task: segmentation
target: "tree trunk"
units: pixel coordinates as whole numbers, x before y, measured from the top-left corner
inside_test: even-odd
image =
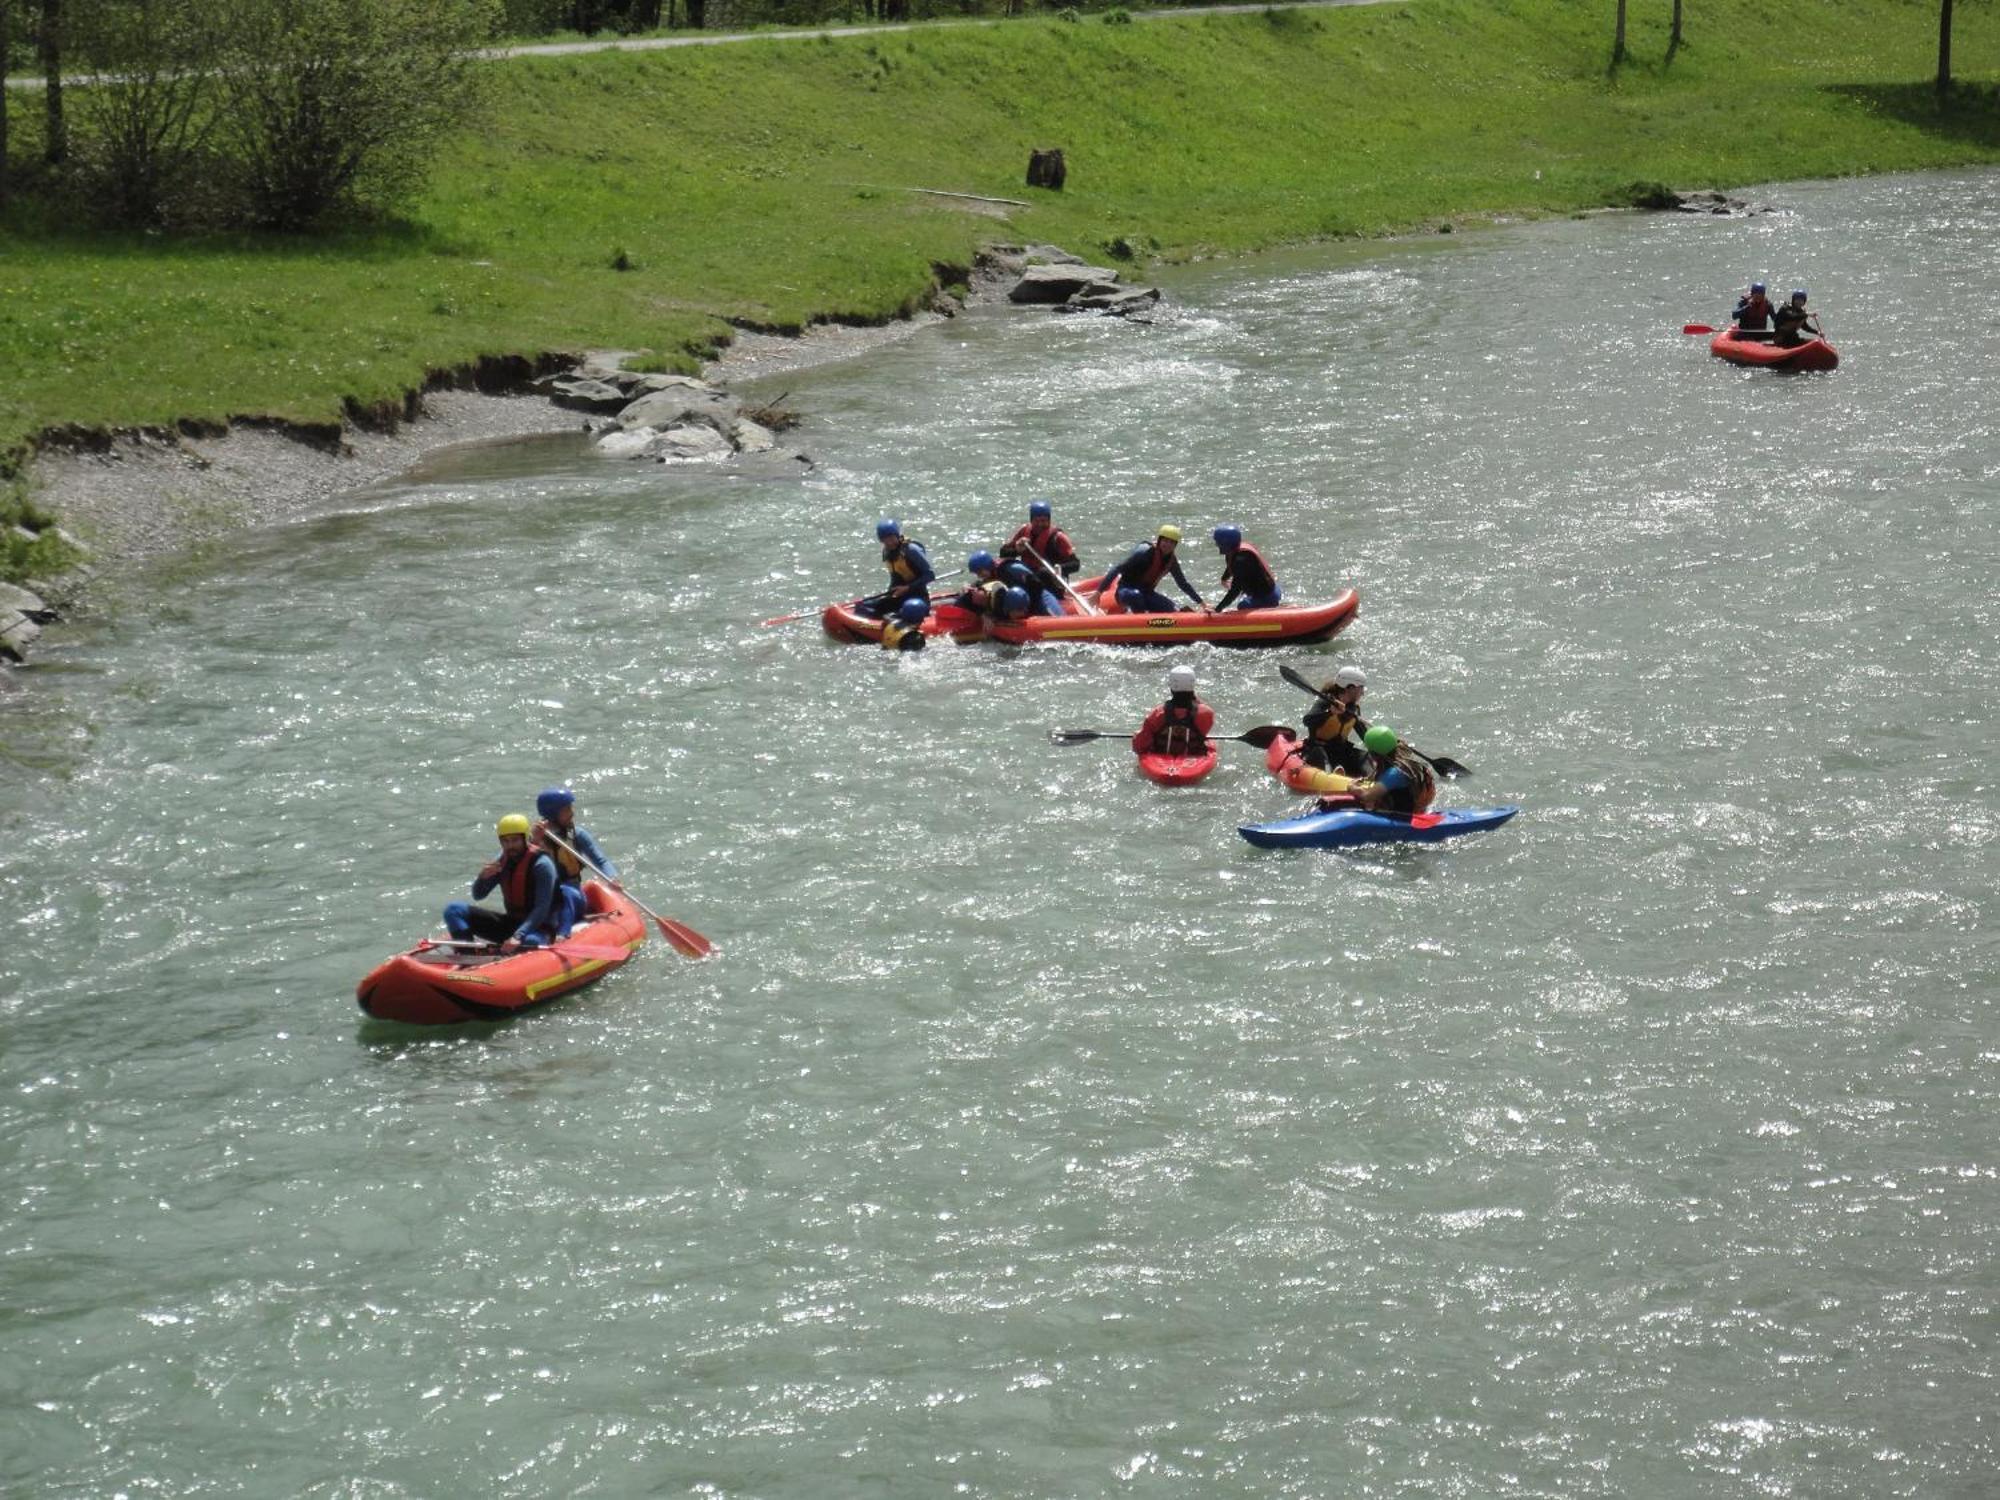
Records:
[[[685,0],[685,11],[688,29],[705,29],[705,20],[706,0]]]
[[[11,0],[0,0],[0,210],[5,207],[8,195],[8,126],[7,91],[4,85],[5,62],[11,37]]]
[[[1682,20],[1682,0],[1674,0],[1670,36],[1670,48],[1679,48],[1683,43]]]
[[[1953,7],[1953,0],[1941,0],[1937,77],[1936,88],[1940,101],[1944,99],[1950,87],[1951,69],[1951,42]]]
[[[1614,69],[1623,63],[1626,56],[1627,11],[1627,0],[1617,0],[1614,44],[1611,62]]]
[[[67,138],[62,95],[61,63],[62,45],[62,0],[42,0],[39,51],[45,80],[46,130],[45,159],[50,165],[60,165],[67,157]]]

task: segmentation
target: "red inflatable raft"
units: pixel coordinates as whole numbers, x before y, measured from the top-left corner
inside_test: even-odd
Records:
[[[861,600],[827,605],[821,616],[823,629],[830,636],[843,642],[880,644],[887,621],[861,613],[857,607]],[[946,635],[959,642],[977,641],[981,636],[981,617],[953,603],[936,603],[920,628],[926,637]]]
[[[1013,621],[986,621],[988,638],[1015,645],[1039,642],[1083,642],[1148,646],[1201,642],[1238,647],[1306,644],[1328,640],[1345,628],[1358,614],[1358,592],[1349,588],[1324,605],[1210,612],[1197,610],[1161,613],[1071,614],[1032,617]],[[1076,586],[1086,598],[1092,595],[1094,580]]]
[[[502,1019],[585,987],[621,966],[645,942],[644,916],[619,892],[594,881],[583,886],[589,913],[566,938],[549,947],[503,955],[491,950],[463,950],[426,941],[385,961],[362,980],[356,994],[361,1009],[374,1018],[418,1024],[445,1024]],[[589,957],[573,950],[590,949]]]
[[[1139,771],[1150,780],[1164,786],[1188,785],[1200,781],[1214,769],[1218,756],[1217,747],[1212,741],[1203,753],[1196,755],[1179,755],[1150,752],[1137,752]]]
[[[1711,341],[1710,350],[1714,356],[1738,365],[1796,371],[1823,371],[1835,369],[1840,361],[1837,351],[1821,337],[1788,347],[1775,344],[1769,335],[1747,334],[1731,326],[1718,332]]]

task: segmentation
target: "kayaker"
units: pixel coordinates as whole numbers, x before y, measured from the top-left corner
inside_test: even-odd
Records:
[[[1370,727],[1363,739],[1371,761],[1369,777],[1354,783],[1349,792],[1338,798],[1322,800],[1322,808],[1357,805],[1369,811],[1411,815],[1426,810],[1436,795],[1436,778],[1429,765],[1400,743],[1397,735],[1386,726],[1378,724]]]
[[[1357,777],[1365,775],[1370,765],[1360,737],[1371,727],[1358,715],[1358,704],[1367,682],[1360,668],[1350,664],[1339,667],[1333,675],[1320,684],[1320,696],[1303,716],[1300,753],[1308,765]]]
[[[898,607],[896,614],[885,626],[881,641],[883,649],[893,651],[915,651],[925,649],[926,639],[921,627],[930,612],[926,598],[912,597],[904,600]]]
[[[1176,612],[1175,603],[1157,591],[1156,584],[1170,574],[1181,589],[1197,606],[1206,607],[1203,597],[1187,579],[1176,556],[1176,550],[1183,534],[1177,525],[1166,524],[1159,527],[1153,542],[1137,549],[1103,576],[1100,603],[1109,608],[1114,600],[1120,608],[1158,613]],[[1127,589],[1136,591],[1140,597],[1137,607],[1126,603],[1125,593]]]
[[[587,829],[576,822],[574,791],[567,787],[549,787],[538,794],[535,805],[540,820],[531,832],[531,844],[544,852],[555,862],[561,887],[559,897],[565,904],[564,920],[558,924],[567,929],[587,913],[587,905],[581,887],[588,872],[578,853],[595,865],[612,884],[617,885],[617,869]],[[578,852],[574,855],[556,843],[558,837]]]
[[[1183,756],[1203,755],[1209,747],[1207,736],[1214,724],[1214,711],[1195,696],[1196,674],[1190,665],[1178,665],[1168,673],[1169,698],[1152,710],[1132,740],[1135,752]]]
[[[1003,566],[1000,577],[1008,586],[1019,588],[1028,595],[1032,613],[1038,615],[1058,615],[1063,613],[1062,602],[1059,596],[1041,583],[1025,562],[1015,561]]]
[[[1752,282],[1744,296],[1739,299],[1732,313],[1732,322],[1742,331],[1766,331],[1770,329],[1773,309],[1767,297],[1765,284],[1761,282]]]
[[[496,826],[502,854],[482,868],[470,887],[472,902],[452,902],[443,911],[444,924],[454,939],[497,943],[503,953],[526,947],[541,947],[568,933],[569,924],[564,922],[557,867],[548,854],[531,846],[531,825],[525,814],[513,813],[501,817]],[[504,904],[501,912],[474,904],[498,887]]]
[[[1810,315],[1806,310],[1807,292],[1803,289],[1796,289],[1791,293],[1789,301],[1776,309],[1773,315],[1774,342],[1781,347],[1794,347],[1806,341],[1803,335],[1807,332],[1818,333],[1809,326]]]
[[[1255,547],[1244,542],[1240,528],[1230,523],[1215,528],[1211,535],[1225,562],[1220,580],[1228,590],[1214,607],[1217,612],[1226,610],[1241,596],[1237,608],[1246,609],[1274,607],[1282,601],[1282,591],[1267,563]]]
[[[997,560],[992,553],[982,549],[974,552],[967,558],[967,570],[974,581],[952,599],[958,606],[985,617],[997,617],[1000,612],[1000,597],[1007,585],[999,576]]]
[[[903,535],[899,522],[891,517],[878,522],[876,533],[882,547],[881,556],[891,575],[891,587],[884,593],[860,602],[856,607],[859,612],[879,618],[892,616],[909,597],[924,597],[928,602],[928,589],[936,575],[922,544]]]
[[[1028,523],[1018,529],[1009,540],[1010,545],[1023,550],[1029,549],[1066,578],[1074,575],[1081,565],[1073,545],[1064,532],[1055,527],[1052,518],[1052,504],[1042,498],[1030,503]]]

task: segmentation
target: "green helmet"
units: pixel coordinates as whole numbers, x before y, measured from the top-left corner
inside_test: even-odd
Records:
[[[1384,725],[1377,724],[1370,727],[1363,737],[1363,744],[1368,751],[1379,756],[1390,756],[1397,748],[1399,743],[1398,737],[1393,730]]]

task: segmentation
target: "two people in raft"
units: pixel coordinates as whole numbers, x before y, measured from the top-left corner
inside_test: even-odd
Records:
[[[1822,336],[1812,314],[1807,311],[1808,292],[1803,288],[1793,290],[1788,301],[1775,307],[1769,302],[1764,282],[1753,282],[1732,310],[1732,322],[1739,331],[1746,333],[1772,333],[1772,342],[1782,347],[1794,347],[1805,341],[1805,335]]]
[[[538,823],[519,813],[506,814],[495,825],[501,853],[481,869],[470,886],[471,901],[454,901],[444,908],[443,921],[453,940],[494,943],[504,952],[545,946],[566,936],[587,911],[582,885],[586,868],[593,866],[615,885],[618,871],[587,829],[576,823],[574,792],[566,787],[549,787],[537,796]],[[497,889],[503,905],[500,911],[475,904]]]

